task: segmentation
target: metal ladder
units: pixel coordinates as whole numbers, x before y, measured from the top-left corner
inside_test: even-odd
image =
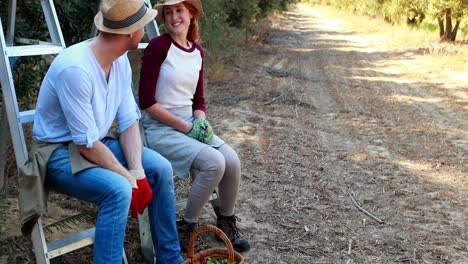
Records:
[[[16,62],[20,57],[46,55],[55,55],[59,53],[66,47],[57,16],[53,0],[40,0],[42,8],[49,32],[51,40],[50,42],[46,42],[21,38],[15,38],[15,28],[17,4],[17,0],[9,0],[8,13],[7,34],[5,35],[3,30],[1,18],[0,19],[0,78],[3,97],[3,103],[2,107],[6,113],[11,133],[15,156],[17,164],[24,164],[28,159],[28,151],[23,128],[23,124],[29,123],[33,122],[35,110],[33,109],[22,111],[19,108],[14,85],[12,70]],[[33,245],[36,263],[41,264],[49,264],[51,259],[89,245],[93,244],[95,229],[91,228],[62,239],[47,243],[44,235],[41,218],[39,218],[32,231],[31,238]],[[146,31],[150,39],[160,34],[155,20],[146,26]],[[141,43],[138,48],[145,48],[147,44]],[[123,262],[128,263],[124,251],[123,258]],[[145,0],[146,5],[151,6],[150,0]],[[16,47],[15,43],[25,44]]]

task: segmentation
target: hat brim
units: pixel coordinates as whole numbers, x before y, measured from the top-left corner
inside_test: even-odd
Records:
[[[185,0],[176,0],[174,1],[169,1],[166,3],[158,4],[153,7],[158,13],[156,17],[156,20],[163,22],[163,10],[164,6],[178,4],[182,2],[186,2],[194,6],[197,11],[198,12],[194,15],[196,19],[197,19],[201,18],[204,14],[202,9],[201,2],[196,0],[195,1]]]
[[[113,29],[114,28],[109,28],[103,25],[103,16],[101,12],[97,13],[94,19],[94,22],[96,27],[99,31],[111,33],[116,34],[129,34],[134,32],[142,28],[147,24],[153,20],[154,20],[157,14],[158,14],[157,10],[149,8],[147,8],[145,15],[139,20],[133,24],[127,27],[123,28]]]

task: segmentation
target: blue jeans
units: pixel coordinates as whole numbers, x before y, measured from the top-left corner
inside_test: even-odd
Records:
[[[74,175],[71,172],[68,146],[63,146],[54,151],[48,162],[48,173],[46,181],[53,189],[84,201],[93,203],[99,206],[99,212],[96,225],[94,247],[94,264],[122,263],[124,239],[132,192],[132,188],[127,180],[115,172],[98,167],[84,170]],[[170,164],[166,159],[156,152],[147,148],[143,148],[142,155],[142,161],[145,173],[153,191],[153,198],[148,208],[152,236],[158,264],[180,264],[183,260],[181,256],[176,226],[175,202],[172,169]],[[122,165],[126,166],[126,161],[118,140],[106,138],[101,140],[113,153]]]

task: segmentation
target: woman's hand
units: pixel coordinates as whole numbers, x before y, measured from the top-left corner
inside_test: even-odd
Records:
[[[213,134],[213,130],[211,126],[207,120],[200,118],[195,118],[193,121],[192,127],[191,129],[186,135],[195,139],[203,143],[210,145],[212,142]]]
[[[185,134],[187,134],[192,130],[193,124],[194,123],[189,122],[185,122],[185,129],[184,129],[181,131],[179,131]]]

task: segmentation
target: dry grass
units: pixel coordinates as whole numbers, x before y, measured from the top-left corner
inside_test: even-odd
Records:
[[[360,38],[358,41],[364,42],[362,44],[368,46],[377,52],[382,51],[395,54],[401,61],[416,60],[423,62],[422,66],[424,74],[431,73],[433,69],[443,69],[443,79],[450,78],[454,78],[458,80],[468,80],[468,74],[465,73],[468,66],[468,45],[467,36],[459,36],[459,40],[455,43],[439,42],[438,32],[430,32],[426,30],[408,27],[406,24],[394,25],[385,22],[381,19],[364,16],[355,15],[327,6],[314,6],[313,8],[320,14],[329,21],[331,29],[335,27],[351,32],[356,33]]]
[[[425,55],[446,56],[451,57],[452,62],[457,61],[466,62],[468,57],[468,36],[463,36],[460,32],[456,43],[439,42],[438,32],[430,32],[427,30],[412,28],[405,24],[393,25],[385,22],[380,18],[373,18],[365,16],[356,15],[327,6],[314,6],[314,9],[319,9],[324,16],[336,20],[334,24],[338,24],[342,27],[350,31],[355,32],[363,36],[369,36],[376,37],[381,41],[378,43],[388,50],[398,51],[413,50],[421,50]]]

